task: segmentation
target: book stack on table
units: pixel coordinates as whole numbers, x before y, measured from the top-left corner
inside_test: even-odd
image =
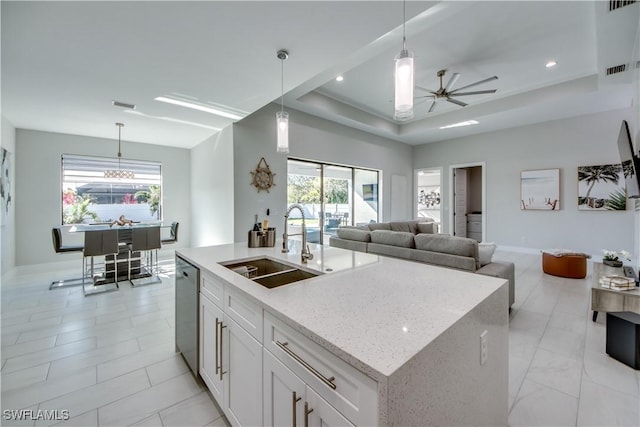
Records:
[[[622,291],[627,290],[635,289],[635,280],[624,276],[612,275],[610,276],[604,276],[601,278],[599,280],[600,285],[605,288]]]

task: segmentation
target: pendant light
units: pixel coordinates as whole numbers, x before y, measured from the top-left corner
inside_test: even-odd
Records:
[[[405,25],[406,21],[406,8],[405,1],[403,1],[403,47],[401,51],[395,59],[395,66],[394,81],[395,79],[394,119],[400,121],[408,120],[413,118],[414,69],[414,62],[413,53],[408,51],[406,47]]]
[[[287,50],[282,49],[277,52],[277,58],[281,60],[281,111],[276,113],[277,139],[277,152],[285,153],[289,152],[288,136],[289,122],[289,116],[288,112],[284,112],[283,102],[284,88],[284,62],[288,57],[289,55]]]
[[[109,170],[105,170],[104,174],[104,178],[113,179],[134,179],[135,177],[134,172],[127,170],[122,170],[121,167],[121,128],[125,125],[121,123],[115,123],[118,128],[118,169]]]

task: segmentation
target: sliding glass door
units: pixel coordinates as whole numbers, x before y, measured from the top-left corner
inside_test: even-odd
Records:
[[[352,168],[329,165],[324,164],[323,169],[323,204],[322,208],[324,224],[323,232],[324,240],[328,242],[328,235],[336,235],[338,227],[351,224],[352,205],[351,201],[352,179]]]
[[[378,171],[293,159],[288,159],[288,184],[287,191],[288,207],[296,203],[301,205],[305,213],[307,232],[307,238],[308,242],[328,244],[329,235],[335,235],[339,226],[360,225],[378,221],[378,185],[379,175]],[[301,232],[301,217],[298,211],[294,210],[289,217],[288,228],[289,234],[296,234]]]

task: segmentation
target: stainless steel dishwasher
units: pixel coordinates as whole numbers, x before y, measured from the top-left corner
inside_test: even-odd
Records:
[[[176,352],[180,352],[196,377],[198,377],[198,329],[199,321],[198,317],[199,311],[198,303],[199,287],[199,269],[180,257],[176,255],[175,266],[175,330]]]

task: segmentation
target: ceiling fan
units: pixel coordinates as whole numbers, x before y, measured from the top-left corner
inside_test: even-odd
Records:
[[[436,91],[435,91],[418,86],[415,88],[431,93],[428,95],[415,97],[415,99],[434,99],[428,111],[430,113],[434,110],[438,99],[444,99],[447,101],[463,107],[467,106],[468,104],[454,98],[460,96],[474,95],[495,93],[497,89],[466,92],[460,92],[458,91],[498,79],[496,75],[459,88],[452,90],[451,89],[457,81],[460,76],[460,73],[453,73],[447,84],[443,88],[443,80],[446,70],[438,70],[437,75],[440,80],[440,88]]]

